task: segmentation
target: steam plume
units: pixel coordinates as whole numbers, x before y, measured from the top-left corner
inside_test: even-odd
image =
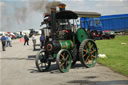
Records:
[[[21,29],[21,26],[25,26],[27,22],[31,23],[31,22],[28,17],[34,12],[42,14],[42,17],[44,13],[49,12],[51,7],[55,7],[59,5],[61,2],[58,1],[48,2],[48,0],[27,0],[29,1],[21,2],[13,2],[15,3],[14,5],[16,6],[13,6],[13,14],[10,14],[10,13],[9,9],[10,11],[8,4],[5,3],[7,6],[2,7],[1,21],[4,21],[2,22],[1,23],[2,27],[0,27],[1,28],[0,30],[3,31],[1,30],[6,31],[14,31],[18,30],[28,29],[30,28],[23,28]],[[19,3],[23,4],[23,6],[17,7],[16,3],[17,4],[17,3],[21,4]],[[33,27],[29,27],[31,28]],[[20,26],[20,29],[19,28]]]

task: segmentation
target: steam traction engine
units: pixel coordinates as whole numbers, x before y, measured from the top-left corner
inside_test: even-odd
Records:
[[[94,41],[88,36],[88,32],[87,32],[82,28],[77,28],[72,24],[70,22],[71,18],[73,21],[79,17],[86,17],[86,15],[95,16],[100,16],[100,14],[91,14],[83,12],[74,12],[66,10],[65,9],[65,4],[60,4],[59,7],[60,11],[56,11],[56,8],[51,8],[51,13],[48,14],[44,17],[48,17],[42,22],[42,24],[46,24],[47,27],[43,29],[47,29],[51,31],[50,32],[48,36],[45,35],[46,39],[45,40],[45,44],[44,49],[41,49],[38,53],[36,57],[35,62],[36,66],[40,72],[42,72],[48,70],[51,64],[51,62],[55,62],[55,60],[60,71],[61,72],[68,72],[72,65],[73,65],[78,61],[80,60],[82,64],[86,67],[91,67],[95,65],[96,64],[96,60],[98,56],[98,52],[97,47]]]

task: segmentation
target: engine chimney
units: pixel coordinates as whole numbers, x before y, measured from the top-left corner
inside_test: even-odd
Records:
[[[66,5],[64,4],[59,4],[58,6],[60,10],[61,11],[65,11],[65,9]]]
[[[54,41],[56,38],[56,8],[51,8],[51,27],[53,36],[52,37]]]

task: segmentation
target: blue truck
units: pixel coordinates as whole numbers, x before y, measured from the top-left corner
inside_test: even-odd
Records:
[[[80,18],[80,23],[81,27],[87,29],[85,30],[90,30],[95,38],[98,39],[102,39],[106,38],[110,39],[108,38],[113,38],[115,37],[114,32],[127,31],[128,31],[128,14],[122,14],[118,15],[114,15],[102,16],[99,18]]]

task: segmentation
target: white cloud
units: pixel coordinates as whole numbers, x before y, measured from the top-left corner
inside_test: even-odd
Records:
[[[45,0],[48,1],[60,1],[66,4],[67,5],[66,9],[69,10],[77,11],[92,12],[98,12],[102,14],[103,15],[107,15],[128,13],[128,0]],[[1,22],[0,25],[0,26],[7,27],[7,26],[11,28],[8,29],[13,31],[18,30],[19,30],[31,28],[39,28],[40,23],[43,18],[43,14],[42,12],[40,13],[37,11],[34,12],[34,13],[31,11],[29,11],[29,16],[27,13],[26,21],[24,21],[24,23],[20,21],[20,24],[18,25],[15,19],[11,19],[16,17],[16,16],[9,13],[13,11],[12,10],[9,6],[8,8],[8,4],[3,2],[0,2],[0,7],[2,7],[2,10],[5,10],[3,11],[1,11],[0,15],[3,14],[3,15],[1,16],[6,18],[4,19],[3,17],[3,22],[2,23],[4,22],[6,24],[2,24],[1,26]],[[26,2],[21,3],[18,0],[13,0],[14,1],[18,1],[16,4],[18,4],[19,3],[18,7],[20,4],[23,8],[25,5],[25,3],[27,3],[27,1],[44,1],[42,0],[20,0],[20,1],[24,1]],[[16,2],[12,2],[12,0],[11,0],[8,0],[8,3],[14,3]],[[33,2],[35,7],[35,5],[39,5],[38,6],[41,4],[36,4],[36,2]],[[13,25],[12,27],[7,25],[10,23],[12,26]],[[5,11],[6,8],[9,10]],[[31,8],[33,7],[31,6],[30,6]],[[8,21],[9,23],[6,23]],[[7,13],[8,15],[6,15]],[[23,15],[25,15],[24,13]],[[7,17],[5,16],[9,16]],[[4,28],[3,30],[5,30]]]
[[[76,1],[72,1],[72,3],[70,0],[70,4],[67,0],[66,4],[67,2],[67,8],[72,10],[83,11],[87,12],[89,11],[92,12],[90,11],[94,12],[92,11],[102,13],[102,15],[106,15],[119,14],[128,13],[127,8],[128,10],[128,0],[120,0],[122,1],[118,0],[110,0],[112,1],[108,0],[85,0],[82,2],[77,3]]]

